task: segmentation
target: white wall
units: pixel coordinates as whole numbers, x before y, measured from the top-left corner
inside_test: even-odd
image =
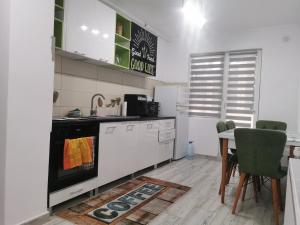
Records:
[[[298,93],[299,85],[299,72],[298,66],[300,58],[300,29],[296,26],[281,26],[279,27],[271,27],[262,29],[233,32],[221,32],[217,33],[207,32],[202,34],[197,41],[192,44],[193,48],[190,52],[194,53],[203,52],[209,52],[229,50],[236,50],[256,48],[262,48],[262,64],[260,98],[259,119],[279,120],[287,122],[289,131],[297,131],[299,115],[298,110],[299,97]],[[215,155],[218,151],[218,144],[216,138],[215,123],[215,119],[210,119],[190,118],[190,137],[196,139],[196,152],[202,154]],[[214,142],[209,140],[215,139]],[[200,133],[203,135],[198,135]]]
[[[51,127],[52,109],[52,94],[53,86],[54,64],[51,59],[51,36],[53,31],[54,9],[54,0],[48,1],[34,0],[30,1],[4,0],[10,3],[11,8],[4,7],[9,13],[5,13],[5,18],[10,18],[9,31],[10,36],[9,43],[7,41],[3,44],[9,44],[9,55],[1,53],[1,61],[7,63],[9,58],[9,68],[7,118],[7,131],[6,148],[0,150],[6,151],[5,186],[5,212],[2,218],[4,222],[0,224],[9,225],[18,224],[47,212],[47,187],[48,173],[49,139]],[[0,14],[2,15],[2,3]],[[3,34],[1,30],[1,37]]]
[[[188,53],[187,49],[183,48],[178,44],[177,40],[167,41],[161,38],[158,38],[158,44],[157,67],[157,75],[156,79],[162,81],[172,83],[181,83],[188,81],[187,71],[188,73],[188,58],[186,57]]]
[[[7,98],[8,76],[8,65],[9,47],[8,49],[9,43],[9,14],[10,0],[4,0],[0,2],[0,25],[1,29],[0,42],[0,50],[1,54],[0,67],[0,123],[0,224],[4,224],[4,203],[5,187],[4,183],[5,179],[5,164],[6,150],[5,152],[6,146],[6,127],[7,111],[6,113],[7,107]]]

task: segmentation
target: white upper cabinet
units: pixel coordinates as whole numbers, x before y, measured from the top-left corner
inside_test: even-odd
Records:
[[[114,48],[116,17],[116,12],[112,9],[97,0],[65,0],[65,46],[64,50],[84,56],[92,59],[104,61],[112,64],[114,61]]]

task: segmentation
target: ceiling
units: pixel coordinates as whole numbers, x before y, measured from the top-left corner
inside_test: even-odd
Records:
[[[300,24],[300,0],[218,0],[203,0],[204,12],[207,22],[204,28],[207,29],[231,31],[236,30],[250,29],[262,27],[291,24]],[[110,0],[111,3],[128,13],[141,20],[151,27],[164,37],[171,38],[178,36],[182,31],[184,18],[181,9],[183,4],[183,0]]]

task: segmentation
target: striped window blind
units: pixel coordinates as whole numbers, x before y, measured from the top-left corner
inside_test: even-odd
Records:
[[[229,53],[229,68],[228,72],[227,95],[226,104],[225,108],[226,112],[225,120],[233,120],[238,127],[251,127],[253,122],[254,110],[255,79],[256,73],[257,51],[244,51],[240,52],[235,52]]]
[[[223,86],[224,62],[225,53],[215,53],[217,54],[193,55],[191,57],[191,66],[190,70],[191,74],[190,79],[190,89],[189,110],[189,114],[193,116],[204,116],[215,117],[219,118],[221,115],[222,98]]]
[[[237,127],[251,127],[254,120],[256,101],[255,95],[259,93],[256,90],[256,80],[258,74],[259,50],[246,50],[242,51],[238,51],[203,54],[191,54],[190,73],[190,84],[189,107],[189,115],[193,116],[221,118],[228,120],[232,120],[236,123]]]

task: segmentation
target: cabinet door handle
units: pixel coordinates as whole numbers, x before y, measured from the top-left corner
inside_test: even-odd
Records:
[[[127,131],[132,131],[134,127],[134,125],[127,125]]]
[[[106,127],[106,132],[104,133],[108,134],[112,134],[116,128],[117,127],[108,127],[107,129]]]
[[[78,190],[70,193],[70,195],[74,195],[79,193],[83,191],[85,189],[82,188]]]

